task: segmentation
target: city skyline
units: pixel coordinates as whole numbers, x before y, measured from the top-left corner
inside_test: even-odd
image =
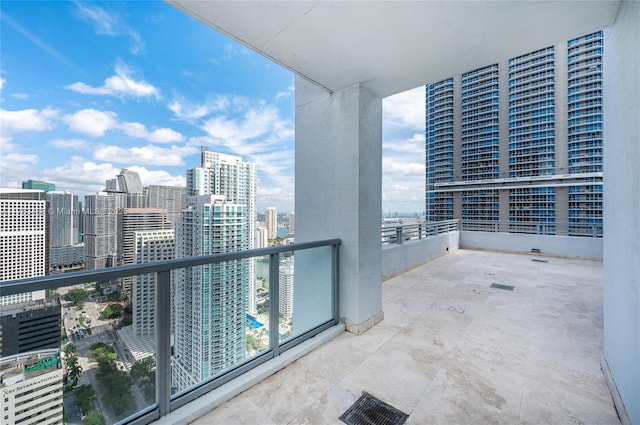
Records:
[[[0,91],[2,123],[0,141],[0,187],[20,187],[21,181],[32,179],[54,182],[58,190],[73,192],[80,198],[104,189],[103,183],[125,167],[139,173],[144,185],[186,185],[184,171],[198,165],[200,147],[239,156],[258,165],[258,210],[263,211],[270,205],[281,211],[294,211],[294,123],[293,74],[162,2],[112,3],[49,2],[43,3],[4,2],[1,6],[2,16],[3,61],[0,71]],[[383,210],[421,212],[424,208],[424,86],[384,100]]]

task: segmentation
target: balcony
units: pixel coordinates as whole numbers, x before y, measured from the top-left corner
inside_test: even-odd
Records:
[[[197,401],[187,407],[191,414],[166,418],[159,423],[193,423],[266,424],[339,423],[338,418],[365,390],[408,414],[408,424],[443,423],[554,423],[613,424],[619,423],[600,365],[602,350],[602,262],[596,261],[460,249],[385,281],[382,288],[384,320],[363,335],[344,333],[276,374],[205,415],[206,401]],[[513,290],[490,288],[493,283],[515,286]]]

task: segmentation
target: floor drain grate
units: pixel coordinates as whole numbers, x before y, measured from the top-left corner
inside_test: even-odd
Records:
[[[535,258],[531,260],[534,262],[546,263],[550,262],[548,260],[536,259]]]
[[[363,392],[359,399],[339,417],[341,421],[349,425],[399,425],[404,424],[409,415],[404,413],[390,405],[376,398],[367,392]]]
[[[492,288],[501,289],[506,290],[513,291],[515,287],[510,285],[506,285],[495,283],[493,283],[489,286]]]

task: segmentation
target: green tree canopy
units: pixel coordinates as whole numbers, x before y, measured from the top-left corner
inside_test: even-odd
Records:
[[[71,289],[64,295],[64,299],[73,303],[74,305],[79,306],[83,304],[86,299],[87,299],[88,295],[86,291],[82,289]]]
[[[84,418],[84,424],[87,425],[105,425],[105,421],[103,416],[95,412],[92,412]]]
[[[76,389],[77,405],[81,412],[85,415],[90,412],[93,408],[94,404],[94,400],[96,396],[95,392],[90,385],[81,385]]]
[[[122,314],[123,309],[122,305],[113,303],[115,304],[110,304],[106,306],[102,313],[106,318],[111,319],[117,318],[121,316]]]

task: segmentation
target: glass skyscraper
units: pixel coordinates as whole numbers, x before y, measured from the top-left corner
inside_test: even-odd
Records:
[[[254,261],[246,259],[177,270],[174,274],[172,293],[173,298],[174,352],[172,375],[172,385],[180,390],[187,388],[246,358],[246,340],[247,312],[255,293]],[[176,224],[176,258],[204,255],[252,249],[255,243],[255,185],[256,171],[255,164],[242,161],[240,157],[210,152],[203,149],[201,166],[187,171],[187,207]]]
[[[461,219],[462,230],[472,230],[598,236],[602,235],[602,69],[603,35],[600,31],[467,72],[426,86],[426,220]]]

